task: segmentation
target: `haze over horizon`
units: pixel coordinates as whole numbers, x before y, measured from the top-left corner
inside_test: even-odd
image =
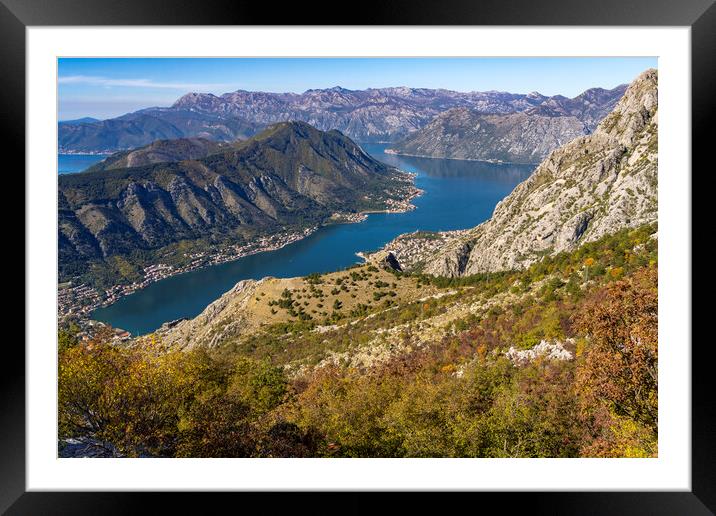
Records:
[[[364,90],[370,88],[400,87],[440,89],[459,91],[500,91],[524,94],[536,91],[547,96],[560,94],[572,98],[592,87],[612,88],[629,82],[646,68],[657,67],[657,57],[541,58],[479,58],[64,58],[58,59],[58,120],[68,120],[86,117],[107,119],[148,107],[168,107],[184,94],[191,92],[221,94],[238,90],[261,91],[276,93],[302,93],[310,89],[324,89],[338,86],[352,90]]]

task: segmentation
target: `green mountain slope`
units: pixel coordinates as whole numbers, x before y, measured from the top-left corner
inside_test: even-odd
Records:
[[[199,316],[139,339],[130,346],[116,346],[100,332],[85,345],[64,331],[61,335],[59,390],[60,437],[100,443],[121,455],[234,457],[649,457],[657,454],[657,242],[652,236],[657,228],[649,226],[623,231],[539,262],[524,270],[449,279],[384,270],[378,262],[328,274],[300,278],[242,281]],[[86,414],[103,416],[88,427]],[[120,398],[124,403],[105,403]]]
[[[202,138],[180,138],[167,140],[157,140],[146,146],[130,150],[117,152],[88,168],[85,172],[93,172],[103,170],[146,166],[152,164],[201,159],[224,150],[230,150],[230,143],[212,141]]]
[[[86,272],[93,262],[120,256],[133,256],[131,263],[141,253],[152,252],[171,244],[201,239],[204,243],[235,242],[253,236],[271,233],[288,227],[301,228],[323,224],[334,212],[349,213],[386,208],[387,201],[404,199],[412,181],[408,176],[371,158],[350,140],[337,131],[324,133],[302,122],[276,124],[250,140],[240,142],[222,152],[199,159],[93,171],[59,177],[59,229],[61,278]]]
[[[99,121],[79,121],[58,123],[58,144],[59,152],[83,153],[112,152],[131,149],[149,144],[159,139],[204,138],[219,141],[231,141],[253,135],[266,124],[255,124],[233,116],[222,117],[206,113],[199,113],[188,110],[181,110],[162,108],[149,108],[111,119]]]

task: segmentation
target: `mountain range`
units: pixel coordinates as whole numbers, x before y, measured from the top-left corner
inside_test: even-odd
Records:
[[[486,283],[492,280],[479,273],[524,270],[543,259],[560,253],[572,253],[586,242],[605,241],[632,228],[642,228],[640,233],[654,248],[652,224],[657,221],[657,137],[658,131],[657,70],[647,70],[634,80],[614,109],[598,126],[593,134],[577,138],[552,152],[533,173],[497,206],[491,219],[473,229],[437,233],[421,231],[401,235],[382,249],[366,256],[368,268],[392,281],[422,277],[415,292],[415,283],[391,285],[400,293],[395,299],[405,309],[418,298],[422,305],[434,295],[430,284],[452,285],[449,278]],[[165,325],[158,333],[165,343],[182,347],[199,345],[214,346],[261,331],[265,321],[291,321],[284,314],[268,311],[263,297],[279,296],[284,289],[317,293],[317,286],[325,290],[319,294],[322,309],[324,296],[341,296],[341,291],[323,286],[330,277],[341,278],[334,284],[341,286],[350,279],[359,283],[364,273],[358,268],[326,275],[321,283],[305,278],[244,280],[211,304],[196,318],[180,322],[175,326]],[[431,334],[429,325],[416,324],[412,331],[440,338],[451,321],[473,313],[477,304],[466,306],[462,299],[471,297],[464,292],[454,297],[456,312],[436,312],[441,329]],[[396,342],[389,348],[393,353],[405,334],[399,331],[409,324],[399,317],[398,323],[372,322],[370,328],[380,335],[372,342],[381,354],[386,352],[381,346],[386,335],[396,335]],[[359,286],[352,297],[345,296],[339,300],[360,315],[359,295],[366,289],[389,285],[382,280]],[[369,357],[359,351],[347,352],[340,356],[353,360],[362,355],[363,366],[376,360],[372,350]],[[324,326],[321,332],[340,331],[341,325]],[[630,250],[635,255],[644,252],[644,243]],[[583,259],[573,254],[569,259],[580,263]],[[609,255],[618,263],[624,257]],[[493,299],[480,309],[488,310]]]
[[[285,122],[271,126],[256,136],[229,146],[217,146],[219,152],[197,159],[113,168],[112,163],[132,164],[132,154],[123,153],[104,170],[102,164],[92,171],[59,176],[59,244],[61,277],[85,272],[93,261],[149,250],[155,250],[176,242],[203,239],[210,241],[240,241],[242,237],[275,232],[289,227],[302,228],[323,223],[335,213],[353,213],[363,210],[385,209],[388,200],[402,200],[411,181],[407,175],[370,157],[358,146],[338,131],[322,132],[302,122]],[[142,161],[155,155],[144,150]]]
[[[108,120],[75,123],[69,122],[60,123],[58,127],[58,148],[60,153],[111,153],[120,150],[127,150],[146,145],[160,139],[201,138],[219,141],[233,141],[239,138],[243,139],[255,134],[264,126],[251,123],[231,116],[223,117],[178,109],[162,108],[149,108]]]
[[[324,309],[336,296],[345,307],[350,323],[321,326],[306,333],[321,331],[320,367],[343,360],[354,367],[367,368],[402,353],[410,353],[417,345],[405,345],[406,339],[442,339],[450,330],[452,323],[462,317],[474,317],[476,311],[486,316],[495,305],[509,307],[519,295],[532,302],[544,289],[539,281],[523,293],[502,275],[535,268],[542,258],[551,264],[552,281],[566,274],[552,257],[562,252],[572,267],[581,267],[585,257],[575,253],[585,242],[602,242],[592,249],[611,264],[621,263],[623,268],[638,267],[644,260],[643,255],[655,252],[658,111],[656,70],[646,70],[629,87],[621,100],[591,135],[582,136],[552,152],[533,173],[497,206],[491,219],[473,229],[438,233],[420,231],[402,235],[379,251],[366,255],[367,264],[319,277],[242,280],[193,319],[163,326],[157,333],[165,344],[178,347],[219,346],[228,342],[255,342],[256,335],[265,333],[265,324],[295,322],[300,313],[286,314],[266,306],[266,299],[279,298],[288,306],[319,319],[330,315]],[[363,324],[372,339],[367,346],[356,345],[341,352],[326,351],[339,340],[331,340],[332,333],[353,332]],[[500,284],[501,294],[488,294],[489,290],[436,292],[432,285],[483,285]],[[382,288],[393,288],[399,294],[380,305],[381,295],[373,297],[373,307],[365,292]],[[446,308],[435,312],[428,325],[422,313],[444,295]],[[636,258],[633,263],[614,247],[621,246]],[[304,293],[296,298],[310,300],[296,304],[287,292]],[[403,311],[414,309],[416,302],[420,313],[404,318]],[[590,278],[582,268],[579,282]],[[492,277],[478,274],[485,272],[499,272]],[[294,366],[305,369],[304,362]],[[371,309],[379,312],[366,316]],[[361,281],[373,278],[364,286]]]
[[[524,110],[511,113],[484,113],[468,107],[453,108],[436,116],[430,123],[392,146],[393,153],[427,157],[511,162],[516,163],[538,163],[552,151],[576,137],[591,133],[599,122],[612,110],[623,94],[626,86],[622,85],[611,90],[593,88],[572,99],[561,96],[546,98],[533,93],[531,99],[541,99],[539,105]]]
[[[71,125],[78,125],[84,123],[89,123],[100,122],[101,120],[91,117],[82,117],[82,118],[67,120],[59,120],[58,125],[70,124]]]
[[[454,108],[466,108],[477,113],[502,114],[521,112],[548,117],[575,117],[590,132],[622,95],[625,85],[609,90],[593,88],[572,99],[559,95],[548,97],[538,93],[520,94],[493,91],[483,92],[459,92],[450,90],[400,87],[351,90],[339,87],[308,90],[301,94],[236,91],[218,96],[208,93],[187,93],[168,108],[148,108],[112,119],[94,122],[63,123],[58,126],[58,146],[61,152],[111,152],[146,145],[157,139],[167,139],[199,137],[220,141],[229,141],[250,136],[270,124],[291,120],[304,121],[321,130],[337,129],[350,138],[360,142],[397,141],[426,126],[435,116]]]
[[[653,68],[639,75],[595,127],[575,114],[545,103],[516,113],[479,113],[462,105],[437,115],[436,123],[504,124],[504,132],[476,129],[462,135],[492,141],[493,148],[518,155],[526,152],[501,141],[522,136],[509,126],[522,127],[536,146],[551,124],[581,124],[585,131],[547,153],[533,172],[496,206],[490,219],[473,228],[456,231],[407,233],[345,269],[290,278],[243,279],[192,319],[175,318],[148,334],[135,336],[100,324],[63,324],[58,335],[58,449],[61,456],[96,456],[203,457],[561,457],[658,457],[658,73]],[[95,270],[103,263],[125,270],[138,261],[137,252],[155,253],[139,265],[171,266],[170,252],[192,258],[210,244],[324,223],[335,214],[382,208],[414,191],[411,176],[371,158],[340,130],[321,131],[304,122],[280,122],[247,139],[224,143],[195,138],[169,139],[114,154],[87,172],[59,176],[60,279],[81,268]],[[84,278],[76,288],[62,288],[86,294]],[[446,142],[441,151],[468,148]],[[556,131],[545,144],[557,146]]]
[[[200,159],[233,148],[231,144],[226,142],[218,142],[201,138],[181,138],[170,140],[157,140],[148,145],[130,150],[117,152],[88,168],[85,172],[144,166],[156,163],[161,163]]]
[[[427,235],[425,240],[421,235],[403,235],[385,247],[394,252],[403,267],[417,269],[439,276],[467,276],[485,272],[525,268],[545,256],[573,250],[579,246],[625,228],[632,228],[657,221],[658,117],[657,71],[651,68],[635,79],[612,111],[598,126],[592,134],[579,137],[551,152],[527,180],[520,184],[498,204],[489,220],[471,230]]]
[[[549,152],[575,138],[589,132],[585,124],[573,116],[548,116],[522,112],[506,114],[482,114],[466,108],[454,108],[437,116],[426,126],[391,147],[388,152],[413,156],[532,164],[540,162]]]

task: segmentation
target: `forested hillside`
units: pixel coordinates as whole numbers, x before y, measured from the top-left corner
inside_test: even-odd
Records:
[[[128,153],[120,153],[82,173],[59,176],[58,228],[60,282],[75,279],[103,287],[140,280],[142,267],[162,263],[181,266],[185,257],[201,252],[227,249],[289,230],[300,231],[326,223],[335,214],[354,215],[363,210],[383,210],[410,197],[414,191],[411,177],[370,157],[357,145],[338,131],[322,132],[302,122],[287,122],[273,125],[250,139],[225,145],[185,140],[156,144]]]
[[[549,257],[525,270],[449,279],[407,274],[374,265],[361,266],[337,276],[310,276],[305,282],[322,291],[340,290],[345,277],[370,282],[373,292],[391,291],[392,284],[375,278],[383,273],[432,293],[425,299],[380,297],[361,310],[349,311],[335,303],[329,321],[299,317],[301,288],[275,299],[259,297],[259,301],[288,314],[290,320],[209,346],[168,347],[159,333],[132,345],[114,345],[100,335],[90,342],[77,342],[70,331],[60,333],[59,408],[61,438],[76,438],[100,455],[252,457],[414,457],[425,456],[530,457],[655,456],[657,452],[657,249],[654,225],[610,235],[571,252]]]

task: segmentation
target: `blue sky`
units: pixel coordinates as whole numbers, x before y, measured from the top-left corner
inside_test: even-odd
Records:
[[[495,90],[522,93],[537,91],[546,95],[561,94],[572,98],[590,87],[610,88],[630,81],[643,70],[657,66],[657,57],[601,58],[100,58],[62,58],[58,60],[59,119],[64,120],[89,116],[104,119],[146,107],[171,105],[179,96],[191,91],[219,94],[239,89],[274,92],[301,92],[313,88],[325,88],[338,85],[351,89],[360,89],[396,86],[443,88],[460,91],[480,91]]]

